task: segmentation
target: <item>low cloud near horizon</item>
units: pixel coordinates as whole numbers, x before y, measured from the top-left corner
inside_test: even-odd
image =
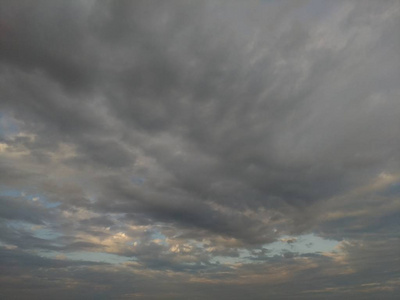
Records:
[[[95,1],[10,1],[0,1],[0,299],[398,299],[400,292],[400,1]]]

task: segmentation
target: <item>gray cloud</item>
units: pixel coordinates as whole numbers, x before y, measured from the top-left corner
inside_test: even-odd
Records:
[[[4,208],[0,213],[0,245],[4,261],[13,261],[5,249],[24,249],[24,260],[10,276],[2,276],[0,282],[13,282],[3,295],[13,297],[24,273],[44,276],[29,263],[40,259],[39,255],[59,255],[65,262],[49,258],[44,267],[51,273],[53,263],[63,269],[56,287],[47,294],[58,298],[68,289],[76,299],[89,287],[97,291],[88,296],[101,299],[139,297],[151,299],[241,298],[253,289],[252,299],[262,299],[266,296],[262,283],[271,281],[269,298],[276,299],[323,297],[365,299],[365,294],[388,300],[397,292],[395,269],[399,210],[397,186],[400,179],[399,106],[399,5],[397,1],[320,3],[313,1],[205,2],[99,1],[38,1],[2,1],[0,9],[0,200]],[[340,243],[340,248],[314,253],[315,242],[309,242],[310,253],[282,250],[282,256],[272,257],[268,245],[284,237],[288,244],[300,235],[311,233]],[[74,256],[99,257],[103,254],[114,255],[125,261],[107,265],[78,265]],[[29,282],[36,298],[44,299],[38,288],[49,287],[51,280],[47,277]],[[384,277],[370,276],[364,264]],[[129,288],[129,279],[141,282],[133,288]],[[276,277],[263,269],[276,269]],[[183,277],[188,287],[179,287]],[[20,291],[21,300],[29,296]]]

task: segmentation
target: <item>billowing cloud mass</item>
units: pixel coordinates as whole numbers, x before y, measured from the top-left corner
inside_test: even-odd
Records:
[[[0,8],[0,299],[398,299],[400,292],[400,1],[107,1],[10,1],[3,0]]]

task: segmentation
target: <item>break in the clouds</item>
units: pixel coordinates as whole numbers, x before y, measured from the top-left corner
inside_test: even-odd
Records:
[[[394,1],[29,1],[0,2],[0,295],[3,299],[397,299],[400,294],[400,34],[400,2]]]

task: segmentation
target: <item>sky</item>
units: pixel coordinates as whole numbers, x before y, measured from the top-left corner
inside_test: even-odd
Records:
[[[369,1],[268,0],[260,1],[118,1],[0,0],[0,299],[234,299],[399,299],[400,291],[400,2],[396,0]]]

